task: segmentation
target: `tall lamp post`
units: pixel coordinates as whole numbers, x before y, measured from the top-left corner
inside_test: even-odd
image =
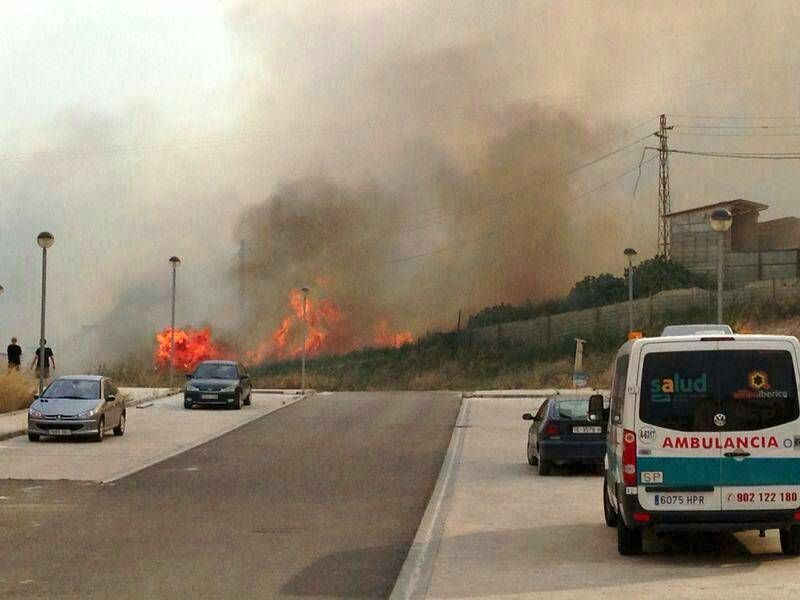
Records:
[[[633,330],[633,300],[634,296],[633,291],[633,262],[638,252],[634,249],[629,247],[624,250],[624,254],[628,261],[628,315],[629,327],[628,326],[629,335]]]
[[[172,270],[172,293],[171,316],[171,323],[170,364],[170,388],[174,387],[174,374],[175,352],[175,323],[176,301],[176,278],[177,268],[181,265],[181,260],[176,256],[172,256],[169,260]]]
[[[52,233],[45,231],[37,235],[37,243],[42,249],[42,273],[41,296],[40,338],[38,354],[39,366],[39,394],[43,393],[44,387],[45,373],[48,359],[45,354],[45,333],[46,297],[47,250],[53,246],[55,240]]]
[[[726,209],[717,209],[712,212],[709,219],[712,230],[717,231],[718,255],[717,288],[717,324],[723,324],[723,305],[724,271],[725,233],[731,228],[732,222],[732,215],[730,211]]]
[[[301,395],[305,396],[306,382],[306,377],[305,373],[306,369],[306,355],[307,333],[307,319],[306,315],[307,309],[307,298],[311,288],[305,287],[301,288],[303,294],[302,316],[303,320],[303,340],[302,353],[301,376]]]

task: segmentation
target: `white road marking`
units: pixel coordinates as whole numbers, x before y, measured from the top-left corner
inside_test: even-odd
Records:
[[[464,437],[469,416],[469,398],[463,398],[449,446],[432,495],[400,573],[390,596],[391,600],[405,600],[425,597],[430,583],[435,558],[440,544],[448,507],[448,500],[451,493],[461,455]]]

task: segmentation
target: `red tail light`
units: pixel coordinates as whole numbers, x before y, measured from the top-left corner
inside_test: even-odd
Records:
[[[796,511],[793,516],[793,519],[797,521],[800,520],[800,511]]]
[[[637,486],[636,463],[636,436],[634,432],[629,430],[623,430],[622,468],[623,472],[623,480],[626,486]]]
[[[635,512],[634,511],[633,516],[634,521],[639,522],[648,522],[652,519],[651,518],[649,514],[645,512]]]
[[[559,435],[560,432],[558,426],[555,424],[551,423],[545,426],[545,434],[549,436],[552,436]]]

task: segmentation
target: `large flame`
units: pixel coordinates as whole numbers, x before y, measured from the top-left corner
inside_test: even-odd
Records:
[[[247,363],[256,364],[269,358],[276,359],[296,358],[303,353],[303,333],[304,297],[301,290],[291,290],[289,296],[290,313],[283,317],[279,326],[268,339],[260,343],[256,350],[246,353]],[[311,298],[306,298],[305,312],[307,327],[305,348],[308,355],[313,355],[318,353],[332,330],[342,319],[342,314],[335,302],[330,299],[315,300]]]
[[[305,311],[306,327],[305,348],[308,356],[314,356],[326,350],[326,342],[333,333],[337,333],[337,341],[332,340],[327,351],[346,351],[355,341],[342,347],[342,330],[347,324],[342,312],[334,300],[306,297],[304,310],[304,296],[301,290],[291,290],[288,297],[289,311],[281,320],[279,326],[252,350],[242,352],[241,357],[246,364],[258,364],[268,360],[280,360],[298,358],[303,353],[303,320]],[[175,328],[175,366],[180,369],[193,370],[196,365],[204,360],[233,357],[233,353],[213,341],[210,329],[179,329]],[[414,341],[413,335],[406,331],[397,331],[392,328],[388,319],[381,319],[375,326],[372,342],[375,346],[397,348]],[[171,349],[171,328],[166,328],[156,335],[157,346],[155,356],[155,364],[158,369],[169,365]]]
[[[223,353],[219,346],[212,341],[210,328],[206,328],[197,330],[176,328],[174,333],[175,349],[175,357],[174,366],[179,369],[190,371],[201,361],[223,357]],[[172,336],[172,331],[169,327],[156,334],[157,347],[154,360],[156,368],[168,367],[170,363]]]

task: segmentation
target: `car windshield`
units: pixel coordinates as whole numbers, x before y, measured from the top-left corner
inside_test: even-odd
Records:
[[[196,378],[217,379],[238,379],[237,369],[234,365],[215,363],[205,363],[198,366],[193,376]]]
[[[736,431],[764,429],[793,421],[799,417],[794,365],[790,352],[779,350],[721,350],[648,353],[643,364],[640,417],[645,423],[682,431]],[[725,415],[725,425],[721,426],[714,423],[716,414]]]
[[[574,399],[558,400],[556,408],[557,417],[561,419],[578,420],[588,420],[589,398],[578,398]]]
[[[57,379],[48,386],[41,397],[46,398],[79,399],[100,399],[100,382],[96,380],[80,379]]]

